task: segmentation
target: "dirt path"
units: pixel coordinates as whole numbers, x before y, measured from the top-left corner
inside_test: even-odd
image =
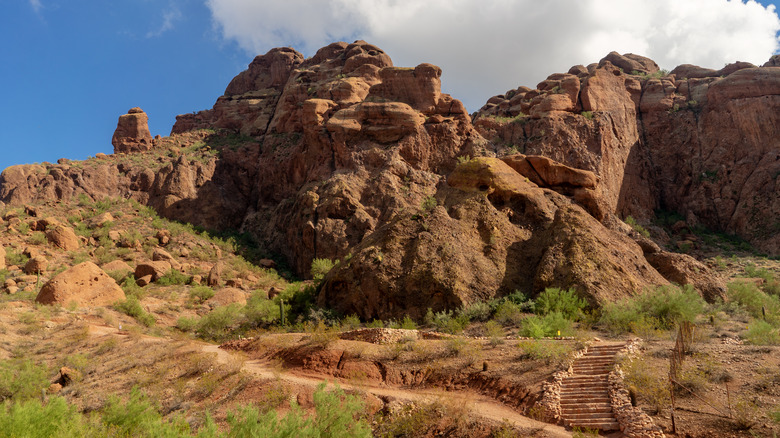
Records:
[[[540,431],[534,436],[554,438],[569,437],[573,435],[562,427],[537,421],[521,415],[512,409],[488,397],[471,392],[460,391],[407,390],[398,388],[363,384],[358,386],[339,381],[337,385],[346,390],[358,390],[382,397],[391,397],[399,400],[415,402],[432,402],[445,398],[450,401],[462,403],[474,414],[483,418],[499,422],[506,421],[518,427]],[[242,370],[260,379],[278,379],[294,384],[315,387],[326,380],[328,387],[334,387],[338,379],[331,376],[324,376],[311,373],[280,371],[270,363],[257,360],[247,360],[242,365]],[[226,364],[236,359],[231,353],[218,347],[220,345],[198,343],[202,352],[216,355],[216,359],[219,363]],[[94,336],[116,335],[121,336],[129,335],[113,327],[98,325],[90,325],[90,334]],[[145,338],[159,342],[165,339],[141,335]]]
[[[519,427],[539,430],[546,437],[569,437],[573,435],[562,427],[537,421],[519,414],[512,409],[489,398],[482,395],[464,391],[452,391],[408,390],[384,386],[379,386],[362,384],[358,386],[342,382],[338,382],[339,387],[348,390],[361,390],[376,396],[391,397],[399,400],[417,402],[431,402],[444,398],[461,402],[473,413],[481,417],[499,422],[506,420],[512,424]],[[261,379],[278,379],[299,385],[316,386],[328,379],[328,387],[333,387],[336,379],[331,376],[322,376],[311,373],[307,374],[302,373],[282,372],[272,368],[270,364],[257,360],[247,360],[242,367],[242,371],[249,373]],[[220,349],[218,345],[208,344],[202,347],[202,352],[215,354],[219,363],[227,363],[233,359],[232,355],[227,351]]]

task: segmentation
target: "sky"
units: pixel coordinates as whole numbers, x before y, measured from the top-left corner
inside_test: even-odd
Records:
[[[398,66],[413,66],[427,61],[443,68],[443,90],[462,100],[472,113],[490,97],[521,85],[533,87],[551,73],[567,71],[572,65],[595,63],[609,52],[634,53],[650,57],[667,70],[685,62],[717,69],[738,59],[760,65],[779,50],[778,1],[728,0],[221,0],[0,0],[0,169],[16,164],[84,158],[114,151],[110,141],[119,116],[136,105],[148,112],[151,134],[168,135],[176,115],[210,108],[234,76],[245,69],[254,57],[274,47],[291,46],[309,57],[329,42],[363,39],[384,49]]]

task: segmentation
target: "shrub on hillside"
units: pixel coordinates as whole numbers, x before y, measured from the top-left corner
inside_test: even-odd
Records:
[[[202,338],[215,341],[221,341],[227,338],[233,328],[237,327],[242,322],[241,317],[241,306],[235,303],[227,306],[221,306],[216,308],[212,311],[201,318],[198,322],[196,329],[197,334]]]
[[[573,289],[563,290],[556,288],[546,288],[534,301],[534,312],[540,315],[545,315],[556,312],[561,314],[564,317],[571,320],[577,320],[583,315],[583,311],[587,305],[585,301],[579,297]]]
[[[607,303],[603,306],[600,324],[606,329],[617,333],[628,332],[632,330],[632,323],[639,321],[645,322],[644,326],[653,326],[657,329],[670,329],[680,322],[685,321],[693,322],[704,310],[705,305],[703,300],[691,286],[679,287],[671,286],[661,286],[652,290],[646,290],[637,296],[614,302]]]
[[[125,300],[116,302],[113,307],[117,310],[134,318],[146,327],[151,327],[156,322],[153,316],[145,311],[136,297],[131,295]]]
[[[321,259],[316,258],[312,260],[311,269],[311,274],[315,282],[321,281],[324,277],[335,265],[332,260],[328,259],[321,258]]]
[[[519,333],[522,336],[537,338],[560,336],[570,336],[574,333],[571,320],[567,319],[561,312],[553,312],[542,316],[538,315],[534,315],[526,318],[521,321]]]
[[[166,274],[159,278],[156,282],[159,285],[163,286],[180,285],[188,283],[189,278],[186,274],[174,269],[170,269]]]
[[[201,303],[211,298],[215,295],[215,291],[211,287],[203,285],[199,285],[201,286],[196,286],[190,289],[189,295],[192,300]]]
[[[745,309],[749,314],[755,318],[763,318],[766,312],[768,319],[777,318],[780,313],[780,297],[766,294],[757,287],[754,283],[744,282],[732,282],[727,284],[728,290],[727,295],[732,301],[737,303]]]
[[[0,401],[9,400],[19,401],[39,397],[42,389],[46,388],[49,383],[47,377],[47,370],[44,366],[38,365],[30,360],[18,359],[0,360]]]
[[[250,296],[244,309],[244,314],[249,325],[255,327],[270,324],[279,321],[281,313],[280,305],[271,300],[265,298],[264,293],[256,292]]]
[[[780,329],[776,328],[766,321],[755,319],[748,325],[748,329],[743,335],[747,342],[754,345],[780,345]]]

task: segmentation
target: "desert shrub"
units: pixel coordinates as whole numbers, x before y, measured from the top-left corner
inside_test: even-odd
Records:
[[[286,321],[292,321],[299,317],[303,319],[308,318],[312,309],[315,308],[316,287],[302,283],[291,283],[278,295],[272,300],[278,305],[279,301],[284,299],[285,307],[285,317]]]
[[[184,332],[191,332],[195,330],[197,326],[198,322],[198,318],[181,317],[177,319],[176,328]]]
[[[284,416],[280,418],[274,410],[261,415],[257,409],[247,407],[240,409],[238,414],[229,413],[227,417],[231,437],[267,437],[272,438],[285,437],[317,438],[364,437],[368,438],[372,436],[371,430],[366,420],[362,418],[363,403],[357,396],[347,395],[338,386],[332,391],[326,391],[324,383],[319,385],[313,396],[315,408],[315,415],[311,418],[306,418],[301,408],[295,403],[291,403],[291,410]]]
[[[746,310],[749,314],[755,318],[763,318],[765,311],[770,318],[775,317],[780,313],[780,297],[766,294],[758,288],[755,284],[746,282],[732,282],[727,284],[728,296],[732,301],[736,302]]]
[[[202,338],[215,341],[221,341],[227,338],[233,328],[237,327],[241,322],[241,306],[235,303],[225,306],[220,306],[202,317],[198,322],[196,329],[196,333]]]
[[[573,333],[572,321],[559,312],[553,312],[542,316],[534,315],[526,318],[521,321],[519,335],[536,338],[558,336],[571,336]]]
[[[625,382],[627,386],[635,388],[636,394],[638,398],[649,406],[652,413],[657,413],[669,406],[670,394],[668,381],[667,377],[661,369],[656,367],[648,367],[640,359],[622,364],[625,375]]]
[[[143,309],[137,297],[130,295],[126,300],[115,303],[113,307],[117,310],[134,318],[146,327],[151,327],[156,322],[154,317]]]
[[[13,265],[22,266],[28,262],[30,258],[26,256],[20,252],[15,251],[12,247],[9,246],[5,248],[6,254],[6,265]]]
[[[49,383],[47,377],[47,370],[44,366],[38,365],[30,360],[24,359],[11,359],[0,361],[0,401],[8,400],[21,401],[37,397],[41,395],[41,390],[47,387]]]
[[[488,338],[491,345],[496,346],[504,343],[505,334],[502,326],[495,321],[491,320],[485,324],[485,333]]]
[[[585,301],[579,297],[573,289],[566,290],[562,290],[558,288],[546,288],[534,301],[534,312],[540,315],[545,315],[556,312],[560,314],[567,319],[573,320],[577,320],[583,315],[583,311],[587,305]]]
[[[133,276],[128,274],[121,283],[121,287],[127,297],[134,297],[138,299],[143,298],[146,293],[143,288],[137,285]]]
[[[468,306],[462,307],[459,311],[464,317],[471,321],[486,321],[490,318],[492,311],[491,306],[487,302],[481,301],[477,301]]]
[[[424,318],[426,324],[433,327],[437,330],[445,333],[456,334],[461,333],[469,321],[465,315],[461,314],[454,316],[452,310],[448,311],[434,312],[429,308]]]
[[[417,324],[410,316],[406,315],[405,315],[400,324],[400,328],[404,329],[413,330],[417,329]]]
[[[342,329],[347,330],[353,330],[359,328],[361,324],[360,318],[356,314],[346,316],[342,321],[341,324]]]
[[[368,322],[367,321],[366,327],[371,328],[383,328],[385,327],[385,323],[380,319],[373,319],[372,321]]]
[[[743,399],[739,399],[734,405],[732,411],[732,421],[736,429],[741,430],[747,430],[752,428],[757,423],[759,414],[757,405],[751,401]]]
[[[40,231],[36,231],[32,233],[28,239],[28,243],[35,245],[42,245],[47,243],[47,239],[45,233],[44,233]]]
[[[748,277],[761,278],[765,281],[761,288],[764,292],[773,295],[780,295],[780,281],[777,280],[772,272],[765,268],[759,268],[754,264],[750,263],[745,268],[745,273]]]
[[[684,321],[693,322],[704,310],[704,301],[690,285],[682,288],[674,286],[662,286],[652,290],[647,290],[636,296],[615,302],[611,302],[604,305],[599,323],[607,330],[618,333],[631,331],[633,322],[644,321],[644,325],[661,329],[671,329],[678,323]]]
[[[32,438],[72,438],[88,436],[108,436],[108,431],[103,429],[100,425],[89,421],[72,406],[67,403],[63,397],[53,397],[44,405],[38,400],[28,400],[20,402],[0,404],[0,436],[7,437]]]
[[[523,319],[523,313],[520,305],[513,301],[509,300],[503,300],[497,307],[493,319],[500,324],[505,326],[516,325]]]
[[[113,271],[108,271],[106,272],[111,278],[115,280],[117,284],[122,285],[124,281],[130,274],[128,271],[122,270],[111,270]]]
[[[163,419],[157,407],[141,391],[134,387],[131,391],[127,401],[123,402],[116,396],[110,397],[107,404],[101,413],[102,423],[111,431],[113,436],[140,437],[178,437],[191,436],[189,424],[181,417],[174,417],[167,421]]]
[[[570,344],[557,341],[533,340],[527,341],[520,341],[518,345],[525,357],[535,360],[540,360],[548,364],[559,366],[565,364],[570,358],[575,348]]]
[[[780,345],[780,331],[769,323],[765,321],[757,319],[754,319],[748,326],[747,330],[743,335],[747,342],[754,345]]]
[[[640,234],[645,237],[650,237],[650,235],[649,231],[637,223],[635,219],[631,216],[627,216],[624,221],[627,225],[631,226],[634,230]]]
[[[215,291],[211,287],[203,285],[199,285],[194,287],[190,289],[189,294],[190,299],[197,302],[201,303],[211,298],[215,295]]]
[[[249,298],[246,305],[243,310],[247,323],[251,326],[258,327],[264,325],[271,324],[279,320],[281,316],[280,305],[266,298],[263,292],[255,292]]]
[[[174,269],[170,269],[167,273],[156,280],[157,284],[162,286],[181,285],[188,283],[189,278],[186,274]]]
[[[324,277],[336,264],[331,260],[322,258],[322,259],[315,258],[312,262],[311,267],[311,274],[315,282],[320,282]]]

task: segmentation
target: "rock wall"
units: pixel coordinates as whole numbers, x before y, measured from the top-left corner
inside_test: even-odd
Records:
[[[758,249],[772,255],[780,255],[780,179],[780,137],[778,131],[780,112],[780,70],[770,61],[763,68],[739,62],[715,71],[690,65],[679,66],[669,74],[660,71],[652,61],[636,55],[620,55],[613,52],[596,64],[572,67],[567,74],[553,74],[533,89],[522,87],[491,98],[474,116],[474,124],[483,136],[491,140],[495,152],[501,154],[518,152],[546,156],[573,167],[594,172],[602,181],[602,199],[606,208],[620,216],[649,220],[657,209],[673,210],[685,216],[690,227],[701,224],[715,230],[737,235],[749,241]]]

